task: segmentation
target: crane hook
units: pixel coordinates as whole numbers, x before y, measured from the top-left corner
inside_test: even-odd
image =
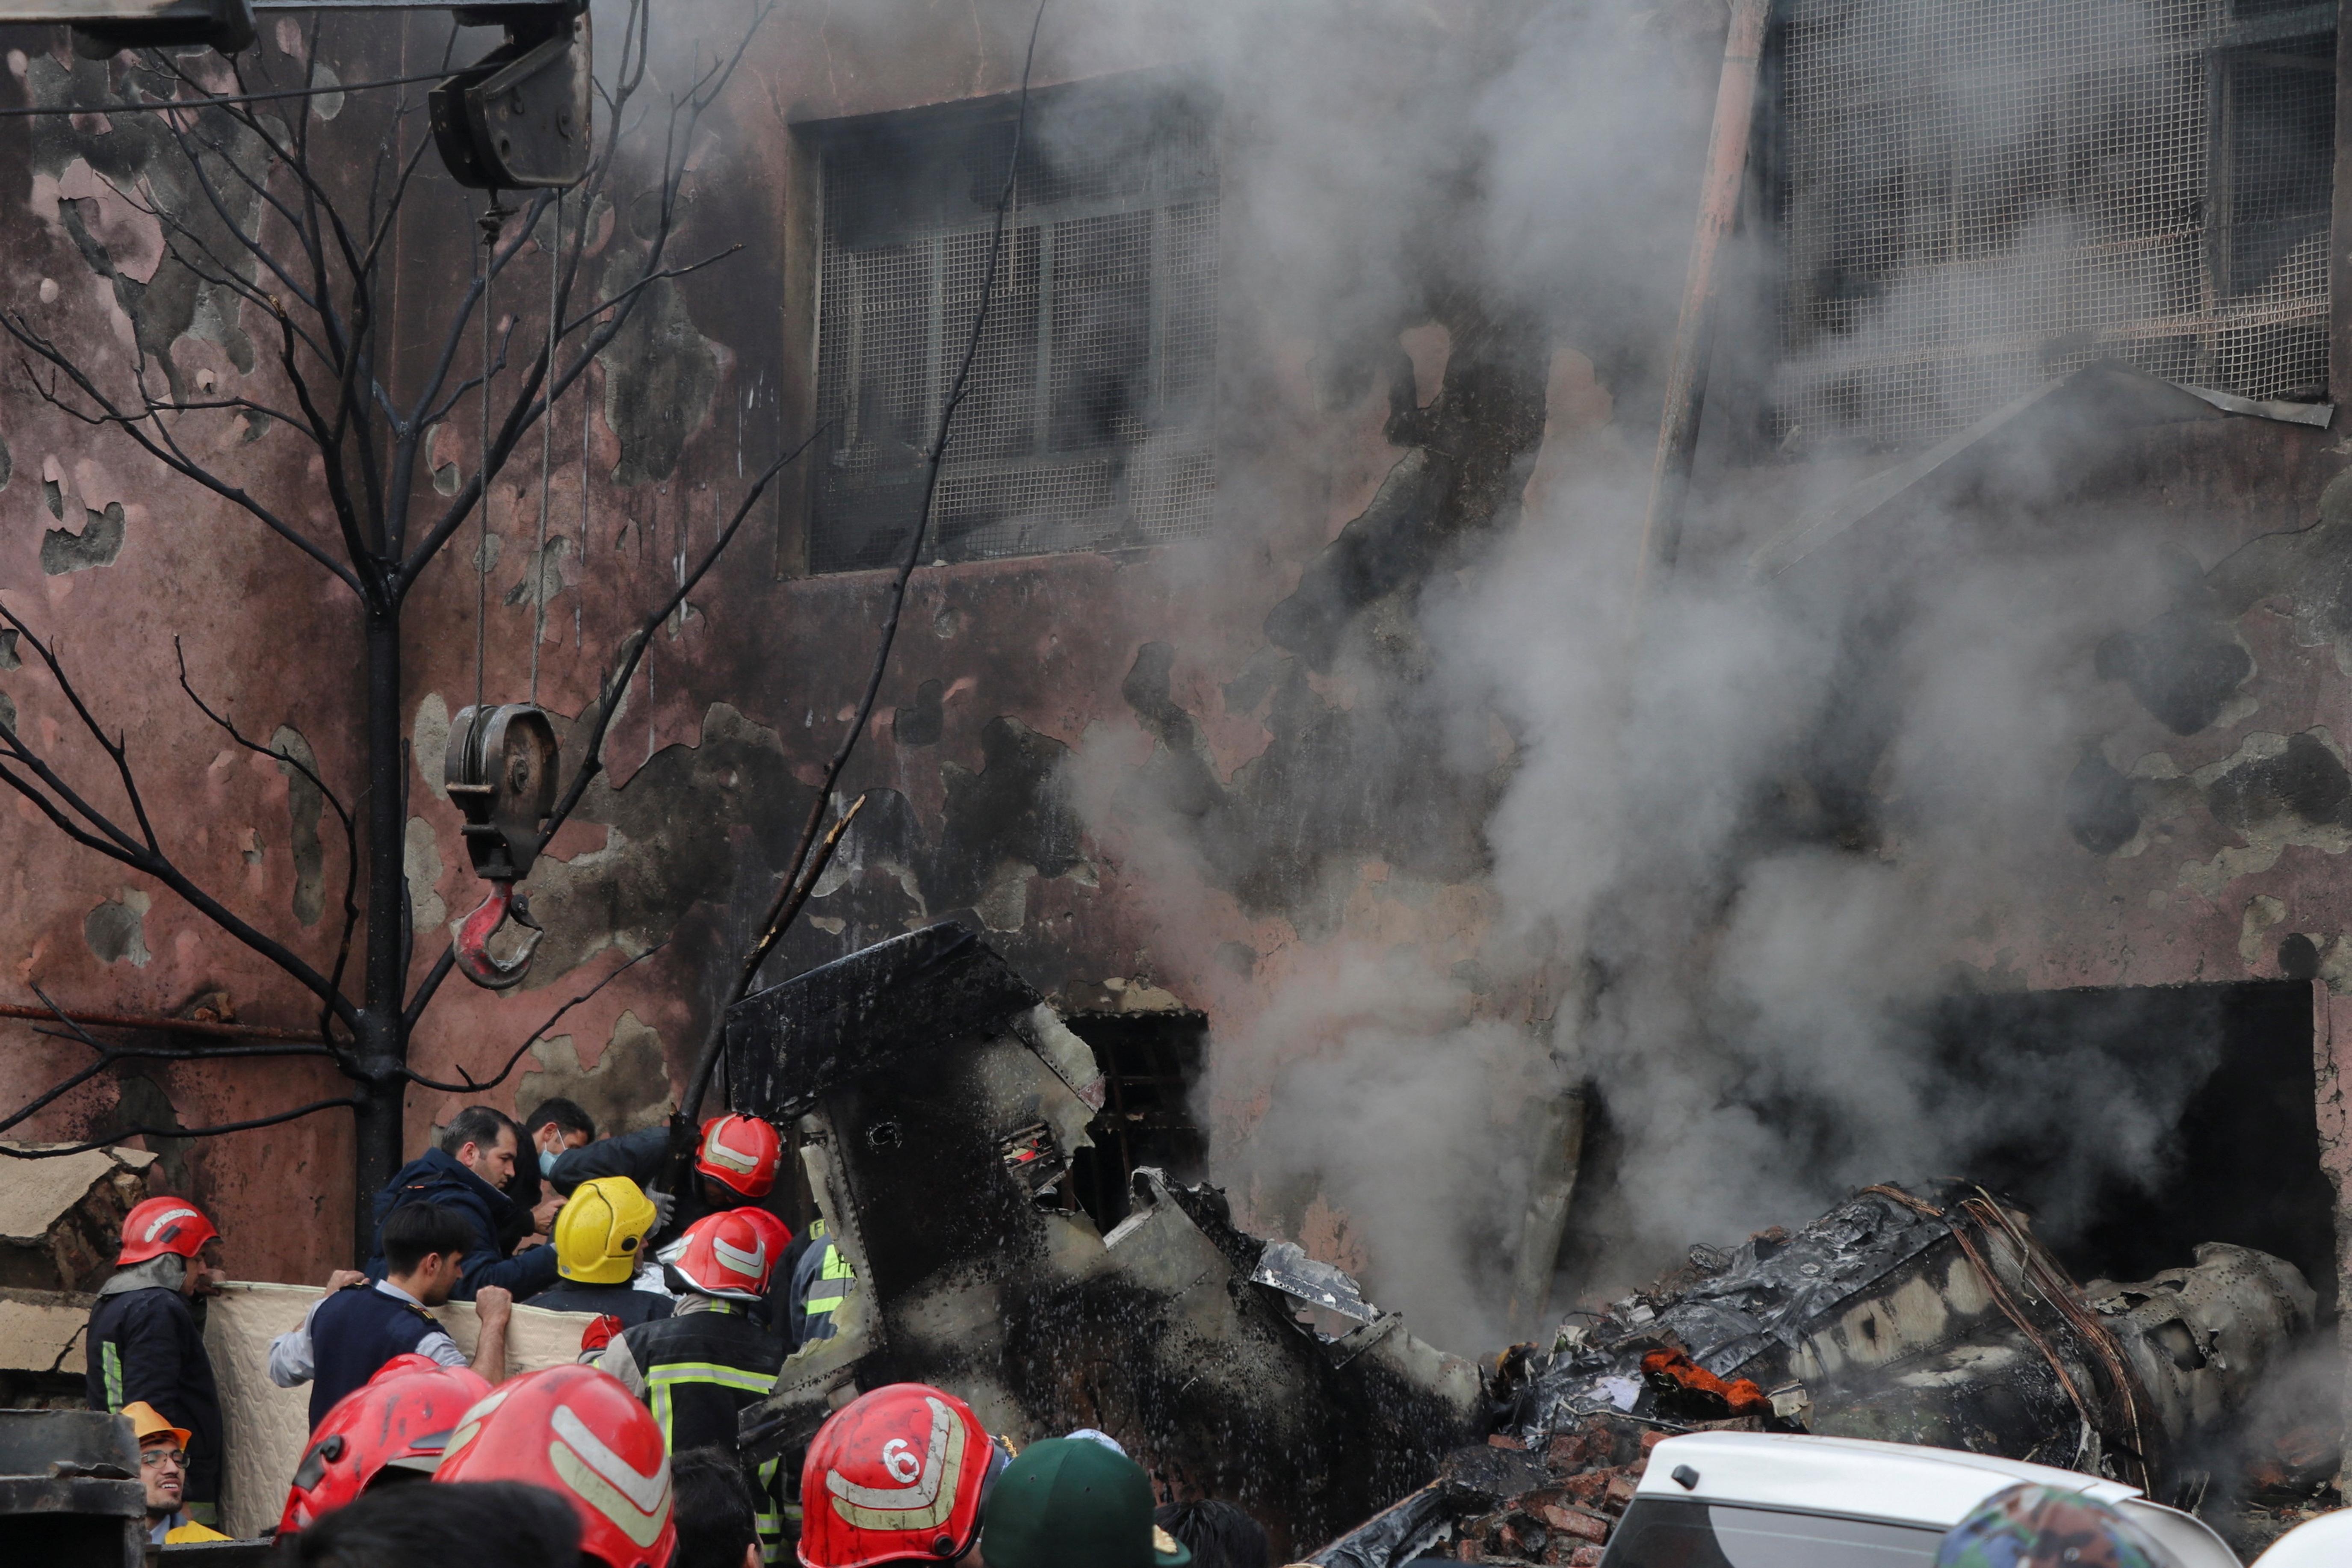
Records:
[[[454,963],[471,983],[492,991],[512,988],[527,977],[536,949],[546,933],[530,915],[525,896],[515,893],[511,880],[493,879],[486,900],[466,918],[453,943]],[[487,950],[489,938],[509,919],[531,931],[514,958],[503,963]]]

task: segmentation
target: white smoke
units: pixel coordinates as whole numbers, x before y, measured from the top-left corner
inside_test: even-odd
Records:
[[[2092,1042],[2053,1044],[2029,1089],[1937,1058],[1922,1019],[1960,969],[1980,972],[2080,857],[2060,816],[2060,785],[2118,698],[2090,673],[2097,639],[2162,607],[2170,580],[2151,548],[2053,538],[1993,548],[1957,519],[1927,521],[1906,548],[1933,562],[1930,590],[1888,600],[1875,639],[1858,646],[1841,605],[1871,584],[1808,595],[1753,579],[1744,552],[1835,488],[1801,472],[1776,497],[1722,496],[1695,517],[1685,568],[1636,604],[1633,580],[1662,369],[1693,217],[1721,13],[1551,5],[1507,26],[1402,0],[1338,5],[1226,2],[1185,9],[1184,50],[1225,105],[1228,318],[1261,327],[1292,396],[1312,381],[1347,405],[1328,429],[1244,430],[1224,473],[1234,531],[1169,566],[1222,619],[1251,625],[1288,590],[1266,564],[1309,556],[1356,507],[1305,518],[1281,476],[1320,463],[1339,475],[1382,407],[1382,386],[1333,376],[1353,339],[1402,360],[1392,334],[1434,316],[1433,289],[1469,289],[1496,316],[1520,310],[1551,335],[1553,407],[1519,518],[1433,572],[1400,625],[1357,630],[1316,689],[1339,708],[1410,680],[1412,703],[1460,775],[1504,780],[1484,833],[1492,865],[1470,897],[1382,869],[1385,883],[1320,890],[1350,912],[1335,937],[1309,940],[1261,918],[1250,979],[1213,978],[1214,1164],[1258,1224],[1287,1224],[1440,1342],[1470,1350],[1495,1341],[1531,1161],[1529,1107],[1570,1080],[1595,1084],[1622,1148],[1618,1189],[1570,1224],[1612,1227],[1626,1245],[1583,1289],[1628,1284],[1688,1243],[1805,1218],[1854,1184],[1928,1175],[2004,1137],[2071,1139],[2087,1177],[2147,1173],[2194,1078],[2125,1083]],[[1164,950],[1202,952],[1253,918],[1216,886],[1198,811],[1138,787],[1135,736],[1094,734],[1072,765],[1083,811],[1108,855],[1150,886]],[[1143,60],[1168,45],[1150,13],[1046,32],[1056,59]],[[2012,294],[2044,275],[2014,258],[1964,279],[1969,300]],[[1264,397],[1265,358],[1247,342],[1228,352],[1228,401]],[[1872,754],[1826,799],[1823,745],[1870,733]],[[1862,346],[1919,331],[1900,292],[1885,301]],[[1738,308],[1724,334],[1768,359],[1777,325]],[[1194,670],[1178,702],[1205,712],[1230,670]],[[2066,243],[2056,219],[2020,228],[2024,248]],[[2009,476],[2024,510],[2044,475]]]

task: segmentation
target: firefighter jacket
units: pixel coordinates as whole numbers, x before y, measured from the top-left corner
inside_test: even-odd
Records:
[[[677,1302],[674,1316],[630,1327],[613,1342],[595,1365],[618,1378],[649,1405],[671,1453],[715,1443],[734,1451],[738,1413],[769,1394],[782,1362],[782,1352],[773,1335],[756,1324],[740,1303],[688,1294]]]
[[[118,1413],[128,1404],[143,1400],[191,1435],[184,1506],[197,1520],[211,1518],[220,1497],[225,1431],[216,1384],[194,1311],[180,1288],[185,1261],[173,1254],[121,1268],[102,1289],[88,1324],[86,1396],[90,1408]]]
[[[794,1351],[814,1341],[831,1338],[835,1331],[834,1314],[857,1282],[853,1269],[819,1221],[811,1226],[811,1244],[794,1266],[787,1331],[788,1343]]]

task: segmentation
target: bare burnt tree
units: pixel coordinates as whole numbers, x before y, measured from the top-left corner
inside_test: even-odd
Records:
[[[372,148],[352,123],[331,129],[313,88],[274,80],[260,52],[227,63],[227,79],[200,80],[189,60],[152,51],[118,65],[102,92],[77,91],[59,110],[136,117],[164,142],[178,184],[168,199],[152,183],[116,193],[162,228],[169,265],[238,303],[275,365],[230,392],[190,386],[163,344],[138,343],[128,375],[110,378],[62,347],[21,309],[0,308],[20,371],[41,399],[241,512],[345,590],[365,654],[355,702],[363,747],[348,795],[329,780],[338,770],[250,738],[178,675],[190,700],[238,746],[276,758],[318,790],[341,826],[343,867],[339,939],[331,963],[315,964],[188,875],[149,812],[129,741],[86,701],[55,641],[1,603],[0,621],[47,674],[79,727],[64,753],[0,722],[0,779],[77,845],[153,879],[316,998],[317,1040],[108,1047],[56,1007],[58,1019],[98,1059],[0,1119],[1,1135],[125,1058],[206,1060],[260,1056],[323,1056],[350,1084],[348,1094],[217,1127],[118,1130],[201,1138],[348,1106],[355,1123],[358,1247],[367,1247],[369,1200],[403,1161],[403,1093],[411,1082],[454,1092],[488,1088],[511,1072],[521,1048],[496,1073],[436,1083],[408,1067],[411,1035],[453,965],[447,952],[414,987],[404,860],[403,611],[427,568],[455,541],[526,438],[615,338],[655,282],[686,275],[726,255],[674,259],[677,196],[697,128],[728,86],[767,8],[753,12],[742,38],[666,89],[648,71],[648,0],[629,0],[616,68],[598,83],[597,150],[585,180],[562,201],[542,190],[486,214],[484,256],[466,287],[404,294],[404,309],[438,310],[427,353],[396,353],[389,339],[390,242],[401,216],[433,183],[419,177],[433,149],[413,87],[388,100]],[[710,548],[617,651],[568,749],[566,779],[548,834],[575,808],[601,766],[602,741],[649,637],[717,561],[792,451],[753,479]],[[323,478],[253,489],[210,460],[200,421],[227,416],[281,424],[315,451]],[[632,209],[655,208],[634,282],[609,293],[584,294],[582,268],[599,214],[625,167],[649,177]],[[471,475],[444,497],[419,467],[434,426],[472,417],[486,437]],[[527,248],[552,267],[552,284],[499,289]],[[500,325],[488,304],[518,301]]]

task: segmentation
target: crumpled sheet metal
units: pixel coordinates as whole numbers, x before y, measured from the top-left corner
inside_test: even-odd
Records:
[[[1878,1194],[1865,1192],[1845,1201],[1779,1244],[1748,1240],[1733,1252],[1727,1268],[1692,1286],[1678,1300],[1657,1310],[1655,1326],[1675,1334],[1700,1365],[1721,1377],[1730,1378],[1777,1347],[1784,1353],[1794,1352],[1820,1319],[1948,1237],[1948,1227]]]
[[[1685,1347],[1696,1363],[1722,1378],[1750,1377],[1769,1392],[1808,1372],[1819,1376],[1828,1361],[1845,1361],[1834,1327],[1853,1304],[1897,1275],[1916,1279],[1938,1261],[1969,1268],[1951,1242],[1948,1226],[1881,1194],[1864,1191],[1792,1234],[1765,1233],[1706,1261],[1722,1264],[1662,1302],[1635,1299],[1575,1335],[1530,1379],[1509,1426],[1532,1445],[1589,1415],[1651,1412],[1639,1367],[1643,1351],[1669,1340]],[[1938,1334],[1948,1326],[1948,1314],[1928,1314]],[[1948,1295],[1946,1278],[1933,1281],[1937,1296]],[[1889,1339],[1886,1352],[1904,1348]]]
[[[1370,1324],[1381,1316],[1379,1309],[1365,1301],[1355,1280],[1338,1268],[1311,1258],[1295,1242],[1269,1241],[1249,1278],[1253,1283],[1267,1286],[1315,1307],[1360,1323]]]

